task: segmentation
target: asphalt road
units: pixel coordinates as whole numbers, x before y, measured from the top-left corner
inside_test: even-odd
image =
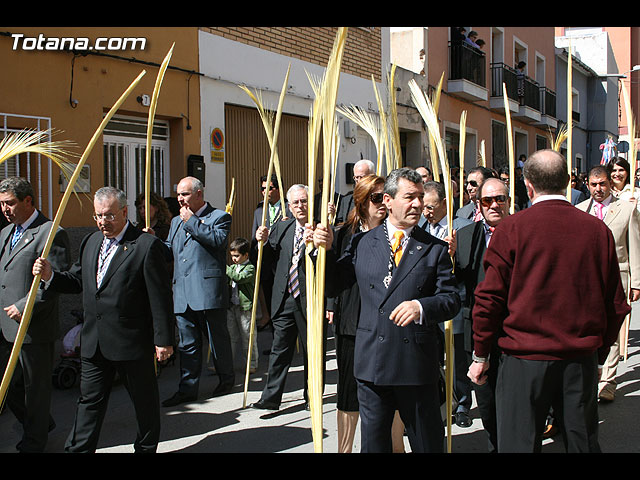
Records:
[[[281,408],[276,413],[243,408],[244,369],[238,369],[236,387],[230,395],[213,399],[208,397],[217,384],[217,378],[209,372],[204,376],[198,401],[171,408],[162,408],[162,431],[158,452],[203,453],[314,453],[309,412],[305,410],[302,389],[303,374],[300,354],[296,354],[288,378]],[[640,307],[635,305],[632,317],[628,360],[620,364],[616,399],[612,404],[600,405],[600,441],[603,452],[640,453],[640,430],[637,419],[640,403]],[[119,384],[113,389],[97,452],[108,453],[121,453],[132,452],[136,426],[131,404],[124,388]],[[323,453],[337,452],[336,417],[336,368],[334,342],[331,336],[328,343],[326,385],[323,402]],[[77,385],[66,390],[54,389],[52,410],[57,426],[50,434],[47,452],[61,452],[73,421],[78,391]],[[452,427],[452,453],[486,453],[486,440],[474,401],[472,412],[473,424],[468,428]],[[21,437],[21,427],[9,410],[5,409],[0,415],[0,453],[16,453],[15,446]],[[161,400],[171,396],[177,388],[179,371],[177,362],[162,369],[158,380]],[[250,377],[247,405],[259,399],[264,383],[269,356],[260,353],[258,372]],[[565,452],[559,436],[544,441],[543,452]],[[271,333],[263,330],[258,336],[259,352],[270,347]],[[359,430],[354,445],[354,452],[360,452]],[[410,452],[409,444],[405,437],[406,452]]]

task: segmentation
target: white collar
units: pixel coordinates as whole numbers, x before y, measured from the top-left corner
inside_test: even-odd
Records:
[[[532,205],[534,205],[539,202],[550,200],[563,200],[568,202],[568,200],[566,196],[562,195],[550,194],[552,195],[542,195],[536,198],[532,203]]]
[[[128,220],[125,225],[118,235],[117,235],[114,237],[113,238],[117,241],[118,245],[122,240],[128,227],[130,222]]]
[[[394,226],[389,220],[389,218],[385,219],[385,220],[389,236],[389,240],[393,238],[394,234],[397,230],[402,230],[404,234],[404,239],[407,239],[410,235],[414,227],[410,227],[406,229],[400,229]]]
[[[207,206],[207,205],[206,201],[203,206],[196,212],[193,213],[198,217],[200,216]]]

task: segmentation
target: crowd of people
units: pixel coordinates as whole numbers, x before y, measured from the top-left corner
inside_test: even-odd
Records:
[[[337,361],[337,414],[338,452],[351,452],[359,423],[362,452],[403,452],[405,434],[414,453],[444,451],[443,393],[446,321],[452,320],[454,422],[463,429],[472,426],[470,411],[474,394],[490,452],[539,452],[545,435],[561,434],[568,452],[599,452],[597,402],[614,402],[623,321],[640,295],[640,207],[629,183],[640,181],[640,171],[632,178],[627,161],[619,157],[582,175],[568,175],[565,158],[554,150],[540,150],[521,160],[512,179],[508,170],[475,167],[466,172],[452,169],[450,190],[425,167],[395,169],[385,177],[376,175],[374,162],[361,159],[353,168],[353,191],[333,197],[329,206],[331,225],[318,224],[319,210],[309,214],[309,186],[294,184],[282,196],[276,177],[259,179],[269,204],[256,206],[250,239],[229,237],[232,215],[207,203],[201,181],[185,176],[177,186],[178,215],[172,217],[162,198],[151,196],[151,227],[146,227],[143,198],[136,199],[138,225],[129,222],[125,192],[103,186],[94,195],[94,217],[98,230],[83,239],[75,264],[71,260],[68,234],[60,227],[48,258],[39,257],[52,222],[35,208],[32,185],[19,177],[0,181],[0,207],[9,224],[0,233],[0,299],[6,315],[2,316],[1,365],[6,365],[34,275],[40,275],[41,283],[27,334],[6,402],[25,430],[18,451],[44,452],[49,431],[56,425],[50,411],[54,343],[59,336],[57,314],[60,294],[81,293],[83,308],[80,393],[75,419],[64,448],[68,452],[95,452],[116,375],[122,379],[134,406],[137,424],[135,452],[156,452],[159,439],[161,410],[198,400],[204,365],[210,355],[219,383],[208,396],[225,396],[236,387],[235,370],[250,358],[249,373],[257,372],[259,354],[250,316],[255,296],[258,304],[257,328],[272,331],[266,381],[260,397],[250,408],[278,411],[296,349],[304,361],[303,395],[307,409],[306,262],[315,262],[318,247],[326,249],[326,315],[324,351],[329,328],[334,332]],[[178,357],[181,376],[173,396],[160,401],[156,373],[157,364]],[[254,291],[257,259],[262,258],[258,291]],[[515,212],[511,214],[511,191],[515,191]]]

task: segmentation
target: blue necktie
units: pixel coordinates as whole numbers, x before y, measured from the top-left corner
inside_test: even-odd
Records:
[[[12,238],[11,245],[11,250],[13,249],[20,239],[22,235],[23,229],[21,225],[16,225],[16,227]]]
[[[117,245],[117,242],[115,238],[109,239],[105,237],[103,241],[101,249],[99,258],[99,262],[97,274],[97,287],[100,288],[104,275],[106,272],[108,264],[106,261],[114,245]]]

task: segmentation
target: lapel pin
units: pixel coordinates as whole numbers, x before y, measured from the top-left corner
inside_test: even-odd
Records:
[[[124,251],[125,251],[129,248],[126,246],[127,245],[123,246]]]
[[[421,245],[417,245],[416,248],[417,250],[421,250],[422,248],[422,246]]]

